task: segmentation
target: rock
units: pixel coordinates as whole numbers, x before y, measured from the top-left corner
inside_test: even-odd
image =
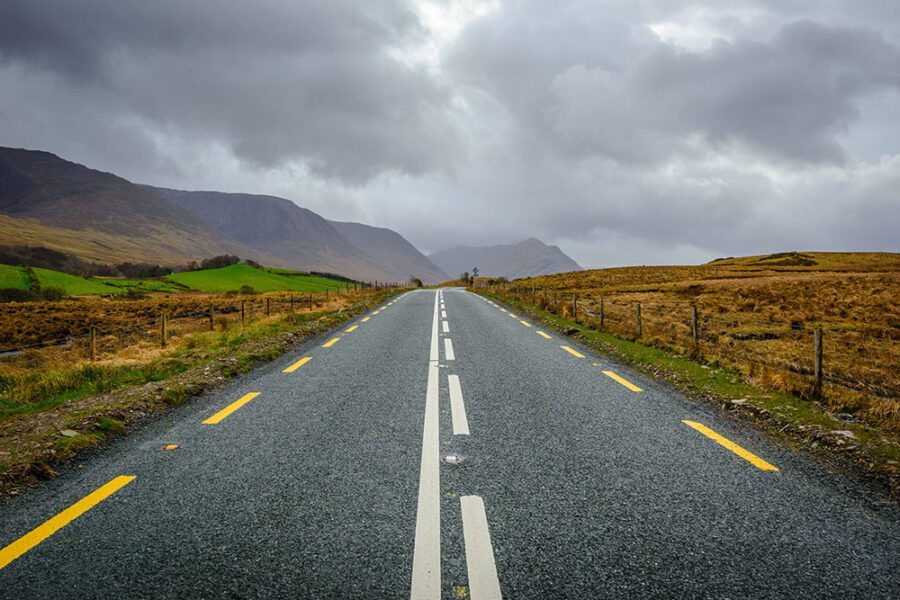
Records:
[[[739,399],[735,399],[730,401],[734,404],[743,404],[747,402],[749,400],[746,398],[741,398]]]
[[[838,413],[836,416],[840,419],[846,422],[855,422],[857,418],[853,415],[846,413]]]
[[[852,439],[856,439],[855,435],[850,431],[846,430],[836,430],[831,432],[833,436],[834,435],[838,435],[846,437]]]
[[[76,431],[71,429],[65,429],[60,431],[60,435],[67,437],[74,437],[79,435],[79,432]]]

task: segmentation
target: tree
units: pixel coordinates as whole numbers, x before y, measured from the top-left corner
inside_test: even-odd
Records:
[[[411,276],[409,280],[409,284],[420,288],[424,287],[421,279],[414,276]]]

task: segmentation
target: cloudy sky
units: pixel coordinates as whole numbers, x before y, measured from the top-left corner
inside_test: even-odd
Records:
[[[327,217],[395,228],[427,254],[454,245],[516,242],[531,235],[557,245],[584,266],[700,263],[717,257],[789,250],[900,250],[900,17],[895,0],[613,1],[247,0],[4,0],[0,5],[0,145],[40,149],[138,182],[170,187],[273,194],[286,197]]]

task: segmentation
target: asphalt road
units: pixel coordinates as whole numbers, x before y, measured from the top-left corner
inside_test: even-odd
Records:
[[[464,290],[414,291],[208,395],[169,412],[151,426],[111,444],[43,487],[15,498],[0,509],[0,598],[531,598],[900,598],[900,529],[896,511],[870,509],[799,456],[680,397],[665,388]]]

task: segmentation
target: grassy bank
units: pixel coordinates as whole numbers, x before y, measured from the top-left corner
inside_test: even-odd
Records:
[[[354,297],[335,298],[327,310],[273,316],[246,323],[228,322],[222,330],[188,333],[173,340],[167,349],[155,348],[138,355],[129,349],[127,356],[108,356],[102,361],[52,367],[0,377],[0,484],[8,493],[29,482],[54,476],[53,466],[70,458],[80,450],[97,444],[105,438],[125,432],[129,426],[148,415],[184,402],[191,397],[250,370],[254,364],[272,360],[292,348],[305,337],[322,333],[370,308],[397,292],[377,291]]]
[[[900,498],[900,477],[897,472],[900,461],[900,436],[895,431],[878,428],[864,423],[843,421],[813,399],[763,389],[748,382],[744,373],[737,369],[708,364],[596,330],[528,303],[481,290],[476,291],[481,294],[513,308],[558,331],[570,335],[582,344],[611,357],[644,374],[667,381],[692,398],[711,403],[732,414],[749,419],[773,436],[841,467],[862,475],[889,492],[895,500]]]

